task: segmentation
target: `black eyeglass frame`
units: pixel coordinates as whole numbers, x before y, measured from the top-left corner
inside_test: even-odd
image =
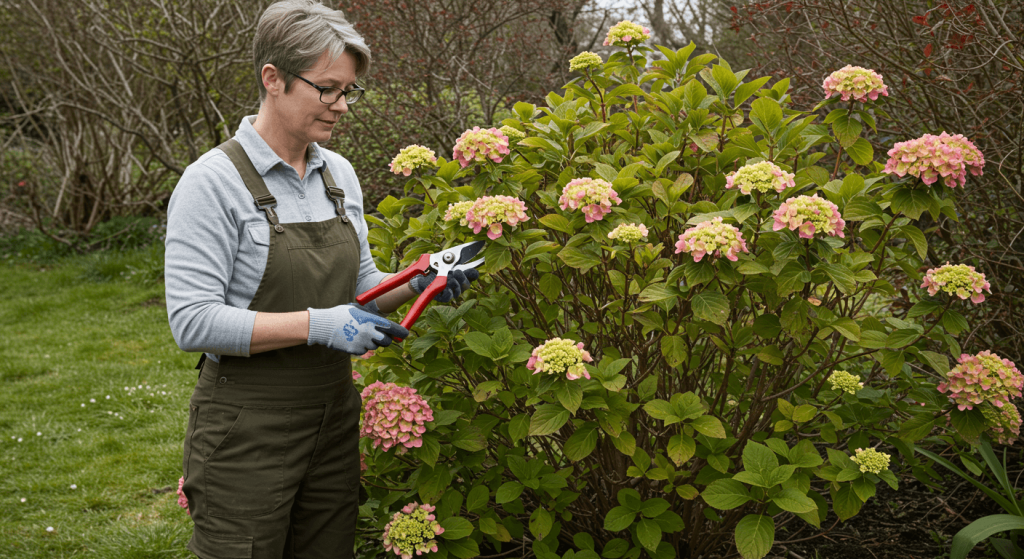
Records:
[[[292,72],[288,71],[288,73],[310,85],[320,93],[320,102],[329,105],[335,104],[343,95],[346,99],[346,104],[355,104],[362,96],[366,90],[354,83],[352,89],[344,90],[339,88],[320,86]],[[340,92],[337,98],[330,102],[324,100],[322,95],[331,90],[336,90]],[[349,100],[349,93],[358,92],[355,99]]]

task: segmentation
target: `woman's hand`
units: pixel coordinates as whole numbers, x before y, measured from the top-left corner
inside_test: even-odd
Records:
[[[473,281],[479,279],[479,271],[473,267],[465,271],[461,270],[454,270],[448,275],[446,288],[433,299],[438,302],[446,303],[460,296],[462,292],[468,289]],[[424,289],[432,283],[436,277],[436,273],[431,273],[414,277],[409,283],[410,288],[417,294],[422,293]]]
[[[309,309],[309,326],[308,345],[318,344],[351,354],[360,355],[383,346],[391,345],[393,338],[403,339],[409,336],[409,331],[401,325],[369,311],[358,305],[348,304],[326,309]]]

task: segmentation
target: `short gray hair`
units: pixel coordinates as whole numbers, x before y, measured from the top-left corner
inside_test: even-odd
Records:
[[[371,53],[363,38],[346,19],[342,11],[332,9],[315,0],[282,0],[271,5],[263,13],[257,25],[253,46],[254,63],[261,103],[265,100],[267,92],[261,77],[262,66],[269,63],[283,71],[286,92],[295,79],[289,72],[297,74],[312,68],[323,53],[328,52],[332,63],[346,51],[356,58],[356,75],[362,77],[368,72],[371,61]]]

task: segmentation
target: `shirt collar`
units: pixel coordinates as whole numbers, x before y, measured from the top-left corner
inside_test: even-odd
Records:
[[[279,157],[254,128],[252,123],[257,119],[256,115],[251,115],[243,118],[236,132],[236,138],[250,158],[257,172],[262,176],[279,163],[284,164],[283,160]],[[307,147],[308,162],[306,172],[320,169],[325,163],[320,153],[320,148],[315,142],[311,142]]]

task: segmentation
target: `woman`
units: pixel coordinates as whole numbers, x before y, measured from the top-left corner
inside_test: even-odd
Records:
[[[330,139],[334,125],[362,93],[355,79],[366,74],[371,60],[369,48],[341,13],[311,0],[288,0],[270,5],[258,23],[253,49],[261,103],[258,114],[243,119],[234,137],[187,167],[169,203],[165,269],[168,317],[176,342],[184,351],[202,351],[201,371],[191,402],[183,459],[185,494],[195,526],[188,548],[202,558],[352,557],[358,501],[359,478],[358,425],[361,400],[352,383],[350,358],[409,335],[406,329],[375,313],[389,313],[425,288],[434,277],[424,275],[363,308],[352,303],[357,295],[387,278],[372,262],[359,183],[348,160],[317,145]],[[435,299],[448,302],[477,278],[474,270],[450,275],[448,289]]]

